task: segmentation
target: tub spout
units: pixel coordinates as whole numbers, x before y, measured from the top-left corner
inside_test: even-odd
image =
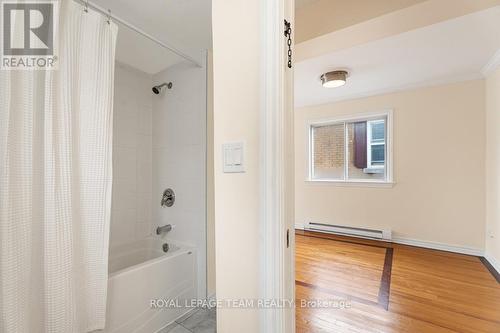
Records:
[[[167,225],[159,227],[157,227],[156,232],[157,235],[161,235],[162,233],[166,233],[171,231],[173,227],[171,224],[167,224]]]

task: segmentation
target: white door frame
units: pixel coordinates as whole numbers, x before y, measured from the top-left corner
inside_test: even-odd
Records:
[[[261,94],[262,98],[261,105],[260,163],[261,181],[260,244],[261,271],[260,276],[260,298],[268,300],[294,300],[294,240],[293,149],[293,71],[287,67],[287,52],[284,34],[284,19],[293,23],[294,2],[290,0],[261,0],[262,12],[262,59],[263,63],[261,76],[263,84]],[[261,332],[270,333],[295,333],[295,312],[293,308],[273,308],[271,309],[261,309]],[[289,245],[287,249],[287,228],[289,232]]]

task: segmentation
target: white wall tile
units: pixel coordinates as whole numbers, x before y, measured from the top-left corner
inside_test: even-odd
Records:
[[[139,109],[140,111],[138,115],[138,132],[137,134],[147,135],[151,136],[152,134],[152,106],[150,102],[148,105],[142,105]]]
[[[134,209],[120,209],[118,210],[113,210],[112,213],[111,231],[112,233],[110,239],[110,246],[114,246],[128,243],[133,242],[136,238],[136,220],[135,222],[136,210]]]
[[[112,209],[115,210],[127,209],[131,207],[135,207],[137,200],[137,193],[136,186],[134,183],[126,181],[119,181],[117,180],[113,182],[112,201]],[[116,200],[113,199],[116,198]]]
[[[113,164],[114,178],[111,241],[112,245],[124,244],[152,235],[157,226],[169,223],[177,225],[175,229],[165,237],[194,245],[198,250],[198,272],[206,272],[206,215],[205,208],[206,160],[206,89],[205,70],[184,65],[175,66],[152,77],[126,66],[117,65],[115,73],[114,130],[114,153]],[[176,202],[173,207],[160,208],[161,193],[168,187],[173,188],[176,193]],[[171,81],[173,85],[172,90],[165,90],[159,95],[152,95],[151,88],[155,84]],[[198,282],[199,292],[204,293],[206,276],[200,273]]]
[[[137,215],[136,219],[137,223],[151,223],[152,219],[152,197],[151,193],[146,193],[148,194],[141,194],[137,195]],[[160,202],[159,199],[158,202]]]
[[[112,246],[131,242],[148,236],[152,229],[152,210],[151,203],[152,197],[151,193],[152,189],[152,98],[151,93],[152,79],[150,75],[124,65],[116,64],[115,74],[113,156],[113,177],[112,220],[110,235],[110,241]]]
[[[136,223],[135,227],[136,227],[135,233],[136,237],[136,241],[137,240],[143,239],[152,235],[153,233],[152,227],[151,223]]]
[[[146,193],[151,194],[152,188],[152,165],[153,161],[152,156],[152,136],[138,135],[137,156],[136,168],[137,185],[137,189],[138,193]]]
[[[136,148],[132,148],[126,147],[115,146],[113,153],[113,179],[122,182],[129,182],[136,185],[136,167],[137,159]]]
[[[153,77],[154,84],[173,81],[173,88],[153,97],[153,180],[152,217],[154,225],[174,224],[176,226],[166,237],[196,246],[198,257],[198,271],[206,272],[206,189],[206,91],[205,68],[195,68],[191,66],[178,65],[158,74]],[[172,207],[162,208],[157,202],[166,188],[172,188],[176,194],[176,202]],[[202,272],[197,283],[202,296],[205,289],[206,276]]]

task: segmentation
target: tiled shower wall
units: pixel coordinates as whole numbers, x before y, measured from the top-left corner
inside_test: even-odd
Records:
[[[110,240],[110,246],[129,243],[145,237],[152,232],[152,220],[151,216],[152,208],[152,94],[152,76],[136,69],[117,63],[115,69],[114,121],[113,146],[113,189]]]
[[[176,225],[174,229],[166,235],[159,236],[166,241],[175,241],[195,246],[197,255],[198,297],[206,297],[206,237],[206,132],[207,120],[206,69],[180,63],[152,76],[122,64],[116,64],[115,78],[113,154],[113,189],[110,246],[126,244],[145,238],[158,226],[168,224]],[[160,207],[161,195],[166,188],[173,188],[176,194],[176,201],[172,207],[164,208]],[[169,90],[165,88],[158,96],[150,92],[153,85],[171,81],[174,87]]]
[[[176,227],[162,238],[166,240],[170,239],[195,246],[197,250],[198,292],[199,297],[206,297],[206,128],[207,122],[206,103],[206,69],[182,63],[173,66],[153,76],[154,84],[166,82],[173,82],[172,90],[164,90],[160,95],[153,95],[153,219],[157,225],[172,224]],[[176,194],[176,200],[174,206],[165,208],[160,207],[160,201],[162,193],[167,188],[172,188]]]

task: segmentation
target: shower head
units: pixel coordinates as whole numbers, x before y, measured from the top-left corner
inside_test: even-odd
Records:
[[[159,94],[161,92],[162,88],[166,86],[169,89],[171,89],[173,85],[172,82],[167,82],[169,83],[163,83],[159,85],[153,87],[152,90],[154,94]]]

